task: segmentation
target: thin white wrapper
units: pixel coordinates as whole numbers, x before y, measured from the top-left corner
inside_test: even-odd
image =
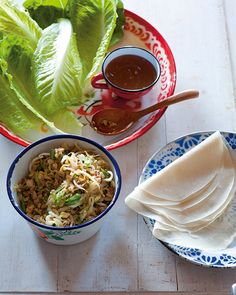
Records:
[[[229,219],[230,208],[234,203],[234,199],[236,187],[235,174],[235,166],[228,149],[224,142],[220,132],[215,132],[203,142],[185,154],[138,186],[125,200],[126,204],[132,209],[138,213],[156,220],[153,232],[154,236],[163,241],[177,245],[208,250],[226,249],[235,237],[235,226],[231,225],[236,223],[236,218],[232,221],[232,213]]]

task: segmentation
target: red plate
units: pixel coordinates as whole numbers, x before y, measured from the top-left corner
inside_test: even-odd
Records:
[[[99,109],[105,108],[111,106],[135,110],[139,110],[155,103],[173,94],[176,83],[176,68],[173,55],[167,43],[160,33],[149,23],[137,15],[125,9],[125,32],[124,37],[122,40],[116,47],[127,45],[131,45],[144,48],[150,51],[156,56],[160,63],[161,67],[161,76],[158,82],[158,84],[149,94],[138,100],[132,101],[127,101],[112,98],[110,93],[105,91],[96,93],[94,98],[81,107],[75,110],[85,123],[90,120],[90,116]],[[83,136],[93,139],[103,145],[109,150],[115,149],[124,145],[125,145],[146,133],[161,117],[167,108],[163,108],[156,112],[139,120],[132,128],[117,136],[103,136],[96,133],[88,124],[83,128],[82,133]],[[28,146],[30,143],[27,138],[23,139],[14,134],[4,126],[0,124],[0,133],[14,142],[23,146]],[[45,131],[36,135],[37,139],[39,139],[48,135]]]

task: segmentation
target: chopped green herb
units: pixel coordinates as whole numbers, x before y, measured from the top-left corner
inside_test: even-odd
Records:
[[[92,167],[91,166],[92,161],[90,157],[86,157],[84,161],[84,164],[86,168]]]
[[[52,196],[55,204],[58,205],[61,203],[63,196],[64,198],[65,193],[64,189],[60,186],[55,190],[51,191],[51,192],[49,197]]]
[[[33,177],[35,182],[36,182],[37,185],[39,185],[40,181],[38,176],[38,172],[36,170],[35,173]]]
[[[70,205],[74,205],[80,200],[81,196],[78,192],[77,194],[76,194],[69,198],[65,201],[65,205],[72,206]]]
[[[110,176],[110,174],[109,174],[107,169],[101,169],[102,172],[105,178],[109,178]]]
[[[61,203],[62,199],[63,198],[65,194],[64,190],[62,190],[56,194],[55,203],[58,205]]]
[[[53,149],[51,150],[50,151],[50,155],[51,159],[53,159],[54,161],[55,157],[55,150]]]
[[[44,172],[45,166],[44,162],[41,158],[37,169],[38,171],[42,171],[43,170]]]

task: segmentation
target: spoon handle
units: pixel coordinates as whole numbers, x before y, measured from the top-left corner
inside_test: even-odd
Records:
[[[198,97],[199,95],[199,91],[195,90],[186,90],[184,91],[179,93],[171,96],[158,103],[147,108],[143,110],[133,113],[134,115],[135,113],[136,118],[139,118],[148,114],[164,107],[166,107],[173,104],[178,103],[182,101]]]

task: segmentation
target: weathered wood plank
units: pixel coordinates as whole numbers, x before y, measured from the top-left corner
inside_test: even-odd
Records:
[[[229,295],[229,293],[227,292],[213,292],[215,293],[209,292],[205,293],[201,292],[194,293],[184,292],[129,292],[128,294],[133,295],[195,295]],[[91,294],[102,295],[127,295],[127,293],[128,292],[108,292],[104,293],[98,292],[80,292],[79,295],[86,295]],[[28,293],[26,294],[29,295],[51,295],[54,293]],[[68,295],[68,292],[64,292],[66,293],[57,293],[57,295]],[[11,295],[20,294],[25,294],[27,293],[11,293]],[[74,295],[72,294],[77,294],[79,293],[70,292],[69,294]],[[10,293],[0,293],[0,295],[8,294]]]
[[[209,268],[193,265],[191,265],[187,262],[181,259],[177,259],[177,273],[179,285],[179,291],[192,292],[220,292],[218,291],[224,292],[229,291],[231,287],[236,281],[236,273],[234,269],[217,269]]]
[[[154,238],[144,222],[141,216],[138,219],[138,290],[154,291],[173,291],[177,290],[175,261],[175,256],[162,245]],[[166,144],[165,127],[165,119],[164,117],[145,135],[138,139],[138,167],[139,175],[141,175],[142,170],[150,157],[163,146]]]
[[[169,13],[168,19],[174,20],[174,24],[170,21],[169,26],[171,27],[170,32],[174,39],[175,43],[172,42],[177,64],[177,90],[188,88],[197,88],[201,93],[200,98],[194,101],[185,102],[170,108],[167,113],[167,137],[169,141],[181,135],[196,131],[211,130],[230,130],[234,131],[236,126],[235,117],[234,99],[232,93],[233,88],[230,67],[230,61],[225,24],[225,19],[222,0],[196,1],[192,1],[180,0],[173,11],[171,8],[172,1],[167,1],[168,5],[164,6]]]
[[[236,54],[235,56],[236,48],[236,41],[235,37],[236,31],[235,17],[236,11],[236,2],[231,0],[224,0],[223,5],[224,3],[224,10],[226,22],[225,23],[227,38],[229,50],[230,55],[231,67],[230,69],[232,73],[233,91],[232,95],[234,96],[235,108],[236,106]]]
[[[223,130],[235,130],[235,111],[233,102],[231,69],[227,40],[223,7],[223,2],[212,0],[207,1],[181,0],[175,2],[171,0],[155,2],[155,8],[152,0],[145,2],[145,8],[136,1],[136,6],[131,0],[127,2],[127,7],[131,9],[134,7],[135,11],[151,22],[162,34],[168,42],[172,50],[175,57],[177,68],[177,86],[176,91],[180,91],[188,88],[197,88],[201,93],[200,98],[194,101],[186,102],[170,107],[167,112],[167,121],[166,121],[168,141],[187,133],[202,130],[213,130],[219,128]],[[228,0],[229,10],[234,12],[233,7],[235,1]],[[233,33],[235,17],[229,17],[231,23],[230,27]],[[230,43],[233,44],[235,33],[230,35]]]

